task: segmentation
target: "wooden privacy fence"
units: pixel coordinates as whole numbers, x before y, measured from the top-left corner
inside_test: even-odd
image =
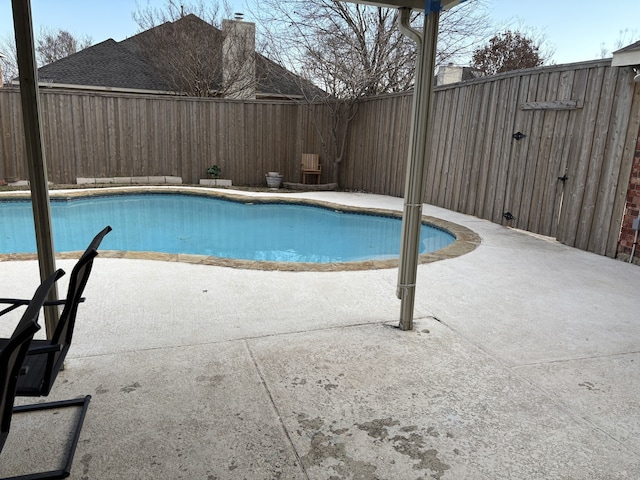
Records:
[[[425,202],[431,204],[552,237],[568,245],[609,256],[615,256],[640,120],[640,86],[634,82],[631,68],[611,68],[609,60],[526,70],[437,88],[434,100],[432,147],[428,160]],[[350,135],[348,167],[343,176],[350,188],[401,196],[407,151],[408,124],[404,119],[412,98],[406,95],[373,99],[361,104]]]
[[[640,86],[634,84],[631,69],[611,67],[608,60],[520,71],[436,88],[434,101],[432,145],[428,160],[425,202],[556,238],[565,244],[614,257],[640,122]],[[77,177],[181,176],[184,183],[197,183],[210,165],[221,165],[223,178],[232,179],[234,185],[265,185],[264,173],[278,170],[286,181],[299,181],[301,153],[322,153],[321,138],[327,138],[330,118],[322,105],[307,106],[290,102],[224,100],[43,90],[41,97],[44,137],[50,180],[56,183],[74,183]],[[403,196],[412,103],[411,94],[381,96],[360,102],[350,129],[345,155],[340,168],[340,184],[343,188],[397,196]],[[19,92],[0,88],[0,177],[26,178]],[[322,157],[322,182],[329,182],[334,176],[332,160]]]
[[[222,178],[232,179],[236,185],[264,185],[267,171],[280,171],[286,180],[299,179],[301,152],[320,152],[320,145],[314,121],[322,127],[329,119],[320,111],[313,116],[309,107],[291,102],[252,101],[248,102],[193,98],[111,94],[73,91],[59,91],[42,89],[41,110],[43,122],[43,137],[50,181],[60,184],[71,184],[83,177],[181,176],[184,183],[198,183],[200,178],[206,178],[206,168],[218,164],[222,169]],[[27,178],[19,91],[0,88],[0,130],[2,141],[0,148],[0,177]],[[332,175],[331,164],[323,174]]]

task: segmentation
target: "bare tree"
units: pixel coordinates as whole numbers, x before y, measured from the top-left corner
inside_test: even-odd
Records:
[[[436,56],[436,67],[452,63],[467,65],[472,54],[478,46],[487,41],[489,37],[495,33],[496,29],[490,17],[488,7],[489,0],[469,0],[457,7],[441,12],[437,51]]]
[[[174,0],[168,0],[162,9],[148,5],[132,14],[141,32],[136,38],[141,53],[159,72],[172,90],[190,96],[206,96],[241,97],[251,96],[255,88],[255,26],[246,22],[234,22],[222,20],[222,16],[231,16],[230,7],[226,0],[221,4],[217,2],[180,3]]]
[[[614,42],[610,48],[605,42],[601,42],[599,56],[601,58],[606,58],[611,57],[613,52],[633,43],[639,39],[640,35],[637,29],[629,30],[630,29],[619,30],[618,38]]]
[[[412,87],[416,55],[416,45],[400,33],[396,26],[397,10],[329,0],[267,0],[256,4],[258,20],[263,30],[262,47],[266,55],[305,77],[313,80],[330,94],[341,98],[367,96],[404,91]],[[488,39],[491,28],[482,0],[472,0],[441,14],[438,64],[467,60],[475,46]],[[423,19],[423,14],[414,13],[412,22],[419,30]]]
[[[394,27],[398,13],[395,9],[372,8],[361,5],[352,5],[342,2],[304,2],[309,4],[305,9],[305,15],[315,20],[315,25],[311,26],[312,36],[304,46],[303,66],[308,76],[316,81],[330,94],[339,98],[356,98],[407,89],[412,83],[412,68],[413,44]]]
[[[10,34],[4,37],[0,37],[0,69],[4,83],[8,83],[18,76],[17,58],[16,53],[15,39]]]
[[[537,67],[544,64],[544,60],[541,56],[539,50],[539,46],[535,44],[533,40],[518,32],[507,31],[491,38],[486,46],[478,49],[474,52],[472,66],[486,75],[491,75],[520,69]]]
[[[415,57],[411,42],[401,35],[395,26],[397,11],[393,9],[372,8],[328,0],[297,2],[295,9],[288,11],[292,28],[284,29],[270,18],[269,25],[278,29],[277,36],[272,35],[268,56],[277,58],[283,65],[297,64],[301,80],[306,79],[320,86],[327,94],[321,94],[317,91],[307,91],[304,102],[310,109],[325,159],[333,162],[333,183],[339,183],[340,166],[343,161],[350,123],[357,112],[358,101],[362,98],[388,92],[401,91],[411,87]],[[317,125],[323,120],[315,112],[319,110],[329,111],[330,128],[327,133]],[[275,1],[274,8],[282,8],[287,6]],[[285,57],[285,53],[294,54],[298,57]],[[323,105],[322,109],[315,109],[316,104]]]
[[[185,3],[181,1],[167,0],[161,8],[153,7],[148,0],[145,6],[141,6],[136,1],[137,10],[132,13],[132,18],[138,25],[140,32],[145,31],[167,22],[172,22],[188,15],[193,14],[210,24],[219,27],[221,23],[220,12],[220,6],[217,2],[207,3],[201,0],[195,3]]]
[[[36,54],[36,59],[39,67],[58,60],[90,46],[92,42],[91,38],[87,36],[81,37],[77,37],[65,30],[60,29],[56,30],[41,28],[35,44]],[[5,83],[9,83],[13,79],[18,76],[17,57],[14,35],[8,35],[4,37],[0,37],[0,67]]]
[[[416,56],[416,45],[400,33],[396,25],[398,10],[328,0],[278,1],[267,0],[256,3],[256,15],[263,30],[262,47],[265,54],[296,73],[305,81],[312,81],[326,91],[326,96],[310,95],[304,100],[314,112],[312,105],[316,102],[322,103],[331,115],[331,128],[327,138],[322,137],[320,128],[316,128],[321,142],[324,156],[333,162],[334,182],[338,183],[340,164],[343,160],[350,121],[354,118],[359,100],[365,97],[408,90],[413,87]],[[470,55],[473,46],[487,39],[490,26],[482,0],[471,0],[454,9],[442,13],[438,59],[440,64],[463,60]],[[421,28],[423,14],[414,13],[412,21],[416,28]],[[321,121],[314,116],[313,121]]]
[[[87,36],[80,38],[75,36],[66,30],[59,29],[55,30],[42,27],[36,41],[35,48],[38,65],[43,66],[61,59],[75,53],[88,47],[92,44],[92,39]]]

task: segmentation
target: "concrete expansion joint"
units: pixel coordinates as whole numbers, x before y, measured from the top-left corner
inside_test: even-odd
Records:
[[[268,397],[270,405],[278,420],[279,425],[283,433],[285,434],[287,441],[306,480],[310,480],[310,478],[304,467],[304,465],[299,453],[297,450],[289,432],[286,427],[280,411],[273,397],[272,393],[250,345],[248,339],[244,339],[243,343],[262,385],[262,386]]]
[[[621,357],[640,354],[640,350],[635,350],[631,351],[608,354],[599,354],[576,357],[570,357],[545,361],[523,363],[510,367],[515,370],[515,369],[546,365],[568,363],[577,361],[598,359],[605,358],[612,358]]]

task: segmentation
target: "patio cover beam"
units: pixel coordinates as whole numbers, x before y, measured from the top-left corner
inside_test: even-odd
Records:
[[[435,68],[435,59],[439,22],[440,8],[435,5],[432,9],[426,8],[423,29],[421,35],[409,26],[410,10],[402,7],[399,18],[400,31],[417,43],[417,55],[411,129],[405,185],[404,207],[397,288],[396,296],[401,300],[400,320],[399,327],[403,330],[412,330],[414,310],[423,204],[427,167],[426,156],[429,151],[429,137],[431,105],[433,94],[433,75]]]
[[[409,149],[407,164],[398,279],[396,295],[401,301],[400,321],[399,326],[402,330],[412,330],[413,320],[423,202],[426,178],[426,156],[429,151],[430,116],[433,93],[433,81],[440,12],[462,3],[467,0],[389,0],[377,1],[345,0],[351,2],[400,9],[398,20],[400,31],[417,43],[417,55]],[[415,30],[410,26],[410,14],[412,9],[424,11],[425,17],[422,33]]]
[[[51,219],[46,162],[43,144],[37,78],[37,69],[35,57],[33,29],[30,0],[12,0],[12,5],[19,75],[20,89],[28,169],[41,282],[56,271]],[[59,318],[58,306],[45,307],[45,321],[47,338],[51,338]],[[48,300],[55,300],[59,297],[55,284],[49,295]]]

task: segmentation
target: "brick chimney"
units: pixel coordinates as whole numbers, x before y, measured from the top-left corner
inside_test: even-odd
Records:
[[[243,21],[243,15],[236,13],[234,20],[222,20],[222,31],[224,36],[222,54],[223,87],[226,98],[239,99],[255,99],[256,93],[256,71],[255,48],[255,24]]]

